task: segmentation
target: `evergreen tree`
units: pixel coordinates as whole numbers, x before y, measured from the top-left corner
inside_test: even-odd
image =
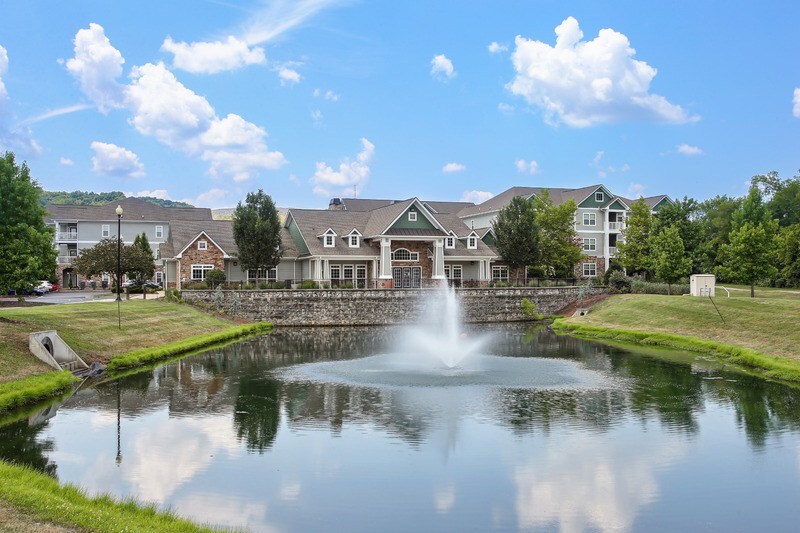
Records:
[[[238,248],[238,258],[245,270],[273,267],[279,263],[281,256],[281,239],[280,232],[281,226],[276,207],[271,197],[261,189],[256,193],[247,193],[244,206],[240,201],[235,209],[232,217],[234,239]]]
[[[35,181],[31,178],[27,164],[17,165],[13,153],[7,152],[0,159],[0,290],[15,289],[19,295],[42,279],[50,279],[55,275],[57,253],[53,245],[54,231],[44,223],[45,210],[38,204],[41,191]]]
[[[574,225],[575,215],[577,207],[574,201],[570,200],[557,206],[554,205],[548,190],[545,189],[533,199],[536,216],[536,221],[540,234],[540,246],[541,254],[540,263],[549,275],[564,276],[569,276],[580,259],[582,252]]]
[[[651,268],[650,263],[651,257],[650,238],[653,222],[653,217],[650,208],[642,198],[631,204],[631,213],[627,220],[626,228],[623,232],[624,238],[623,242],[618,243],[618,262],[631,273],[645,273]]]
[[[541,258],[540,233],[533,201],[520,196],[515,196],[507,206],[501,209],[492,225],[496,238],[497,248],[499,253],[512,270],[516,271],[527,266],[538,264]]]
[[[671,285],[691,272],[692,262],[686,255],[684,245],[678,230],[675,226],[664,228],[659,232],[653,235],[651,244],[652,256],[652,265],[655,276],[668,283],[668,294],[671,294]]]

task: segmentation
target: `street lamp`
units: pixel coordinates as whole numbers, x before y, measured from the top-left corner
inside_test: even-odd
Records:
[[[117,265],[116,288],[117,295],[116,299],[118,310],[118,327],[121,331],[121,317],[120,308],[121,298],[120,294],[121,286],[121,219],[123,212],[122,206],[118,205],[115,211],[118,217],[117,246]]]

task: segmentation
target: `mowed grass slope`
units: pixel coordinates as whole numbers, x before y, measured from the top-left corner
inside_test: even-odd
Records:
[[[32,374],[49,371],[49,367],[41,363],[30,354],[28,347],[28,336],[31,332],[45,330],[57,330],[60,336],[87,362],[94,361],[107,362],[114,356],[135,350],[157,346],[201,334],[218,332],[233,326],[231,322],[201,312],[189,306],[161,301],[132,300],[120,302],[122,329],[118,329],[116,302],[101,302],[4,309],[0,310],[0,382],[23,378]]]
[[[751,298],[743,291],[731,291],[731,298],[726,298],[724,291],[718,291],[714,301],[724,319],[724,323],[708,298],[681,296],[639,295],[622,295],[614,296],[595,306],[586,317],[567,319],[568,323],[583,324],[611,328],[685,335],[748,348],[762,353],[800,361],[800,293],[772,291],[757,291],[757,298]]]

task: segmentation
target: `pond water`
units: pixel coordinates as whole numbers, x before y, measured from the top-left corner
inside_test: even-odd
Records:
[[[480,355],[454,368],[432,371],[403,366],[385,356],[389,345],[403,345],[404,329],[368,328],[283,330],[81,390],[62,404],[0,426],[0,457],[30,465],[95,493],[104,492],[155,502],[197,521],[261,531],[460,531],[464,530],[609,531],[796,531],[800,510],[800,390],[735,372],[693,355],[606,346],[520,325],[481,327],[470,334],[490,333]]]

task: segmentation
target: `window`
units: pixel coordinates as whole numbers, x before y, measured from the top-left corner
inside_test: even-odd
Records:
[[[583,276],[596,276],[596,264],[594,263],[583,263]]]
[[[155,273],[155,279],[156,283],[161,284],[163,284],[163,272],[159,272],[161,271]]]
[[[492,280],[504,281],[508,281],[509,277],[509,272],[507,266],[492,266]]]
[[[596,238],[583,238],[583,250],[586,251],[596,251]]]
[[[249,269],[247,272],[248,280],[252,280],[259,279],[257,280],[265,279],[268,281],[277,281],[277,271],[275,267],[269,268]]]
[[[595,226],[596,224],[596,214],[594,213],[583,213],[583,225],[586,226]]]
[[[455,248],[455,237],[451,236],[447,236],[445,240],[445,248],[450,249],[451,249]]]
[[[356,279],[363,280],[365,280],[367,276],[367,269],[366,265],[361,264],[363,265],[356,265]]]
[[[343,269],[343,279],[348,280],[352,280],[354,276],[354,269],[353,265],[344,265],[342,271]]]
[[[602,192],[596,192],[595,195],[595,201],[599,202],[603,202],[604,200],[604,193]]]
[[[196,265],[192,264],[191,267],[191,279],[194,281],[203,281],[205,278],[206,272],[213,269],[215,265]]]
[[[349,236],[349,247],[354,248],[358,248],[360,245],[360,240],[358,235],[353,234]]]
[[[108,238],[110,235],[110,225],[106,224],[102,225],[102,237],[104,238]]]
[[[158,225],[160,226],[155,226],[155,237],[158,238],[163,238],[163,226]]]
[[[160,253],[160,247],[156,247],[155,254],[155,259],[157,260],[161,258]]]
[[[477,237],[471,236],[467,238],[467,248],[470,249],[477,249]]]
[[[207,250],[207,241],[201,240],[202,241],[198,241],[198,250]]]
[[[419,261],[419,252],[410,252],[409,250],[402,248],[395,250],[392,254],[392,260],[397,261]]]
[[[408,214],[408,221],[413,222],[417,221],[417,212],[415,211],[409,211]]]
[[[444,270],[445,268],[445,277],[448,279],[462,279],[462,265],[445,265]]]
[[[324,247],[329,248],[335,247],[335,244],[334,235],[330,234],[326,234],[323,238],[323,243]]]

